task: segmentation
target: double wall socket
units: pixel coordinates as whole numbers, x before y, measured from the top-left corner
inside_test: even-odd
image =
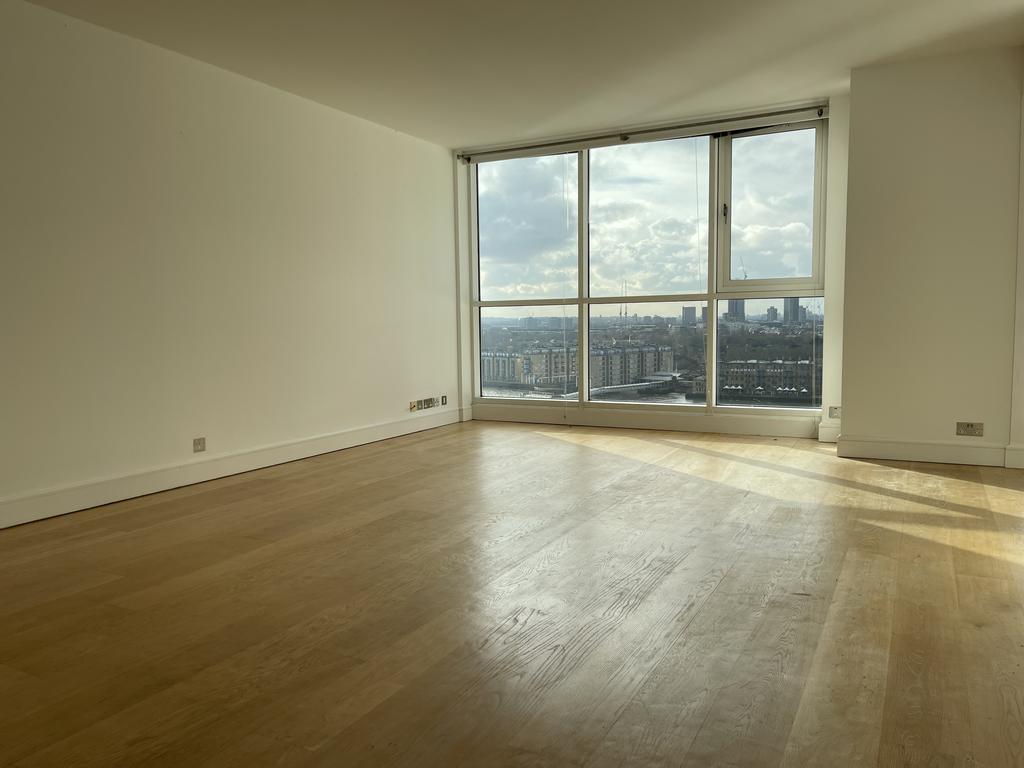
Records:
[[[956,436],[963,436],[984,437],[984,424],[979,422],[956,422]]]
[[[206,437],[198,437],[193,439],[193,453],[206,452]]]

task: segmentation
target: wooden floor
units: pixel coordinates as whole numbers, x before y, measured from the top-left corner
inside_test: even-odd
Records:
[[[811,441],[479,423],[447,427],[0,532],[0,766],[807,766],[1024,766],[1024,471],[839,460],[830,446]]]

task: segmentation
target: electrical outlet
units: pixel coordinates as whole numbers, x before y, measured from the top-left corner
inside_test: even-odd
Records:
[[[193,453],[206,452],[206,437],[198,437],[193,439]]]
[[[410,401],[409,408],[410,411],[418,411],[436,407],[447,404],[447,396],[443,396],[439,397],[432,397],[414,401]]]
[[[956,436],[967,436],[980,437],[984,436],[984,424],[979,422],[956,422]]]
[[[828,409],[828,417],[831,419],[841,419],[841,406],[830,406]]]

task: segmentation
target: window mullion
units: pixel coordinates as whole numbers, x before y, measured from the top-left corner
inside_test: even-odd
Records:
[[[718,250],[716,261],[716,278],[711,290],[718,294],[729,279],[731,274],[731,228],[732,206],[732,164],[731,160],[732,140],[728,135],[717,138],[717,193],[714,204],[713,215],[718,235],[716,242]]]
[[[823,287],[823,239],[824,149],[826,141],[827,121],[820,120],[797,126],[787,124],[721,137],[723,172],[721,176],[724,193],[719,201],[717,215],[722,224],[721,249],[717,289],[719,293],[741,293],[762,291],[766,295],[794,295],[796,291],[820,293]],[[814,137],[813,156],[814,169],[811,178],[810,243],[810,256],[809,273],[796,276],[765,275],[749,278],[740,257],[741,277],[735,274],[733,268],[734,253],[731,240],[735,210],[733,194],[737,142],[757,142],[787,135],[795,136],[811,131]],[[746,183],[750,181],[751,171],[749,154],[744,162],[741,158],[739,172]],[[728,204],[728,216],[723,216],[722,204]],[[750,153],[749,144],[745,144],[745,152]]]
[[[828,123],[825,119],[818,123],[815,133],[815,163],[813,216],[812,269],[814,286],[824,293],[825,265],[824,261],[825,243],[825,228],[826,222],[825,211],[827,147]]]
[[[589,308],[587,302],[589,293],[589,150],[579,151],[578,160],[578,285],[577,371],[578,402],[583,405],[589,398]]]
[[[718,137],[711,141],[709,147],[709,220],[708,289],[707,316],[705,325],[706,363],[706,386],[705,407],[709,412],[715,403],[717,387],[717,319],[718,275],[725,259],[727,227],[719,213],[723,202],[728,200],[729,186],[727,175],[728,164],[724,162],[724,154],[727,149],[724,145],[729,137]]]
[[[478,304],[480,296],[479,228],[478,213],[478,180],[479,166],[472,165],[469,172],[468,210],[470,253],[471,345],[471,353],[473,361],[473,387],[474,397],[483,397],[483,378],[481,348],[481,312]]]

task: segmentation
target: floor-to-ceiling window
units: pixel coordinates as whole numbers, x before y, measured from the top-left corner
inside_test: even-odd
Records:
[[[566,151],[562,145],[472,157],[476,278],[474,304],[477,321],[477,396],[487,399],[633,403],[711,409],[736,407],[819,408],[821,404],[823,318],[822,199],[826,121],[821,108],[787,116],[787,123],[763,119],[716,126],[714,131],[653,132],[582,142]]]

